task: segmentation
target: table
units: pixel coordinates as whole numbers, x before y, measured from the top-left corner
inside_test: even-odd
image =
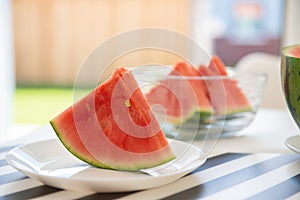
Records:
[[[236,137],[220,139],[214,149],[214,152],[219,153],[225,152],[264,153],[291,153],[289,149],[285,145],[285,139],[288,137],[299,134],[299,130],[288,111],[284,109],[263,109],[258,112],[256,117],[250,126],[242,131],[240,131]]]
[[[208,199],[279,199],[287,198],[292,199],[300,199],[300,156],[294,153],[285,147],[284,140],[288,137],[299,133],[298,129],[287,111],[285,110],[262,109],[258,112],[257,116],[251,125],[247,128],[239,133],[236,137],[220,139],[210,155],[206,163],[188,175],[173,183],[160,187],[142,191],[133,192],[111,193],[95,193],[90,191],[78,192],[63,190],[47,186],[37,181],[28,178],[8,165],[4,159],[5,153],[16,144],[37,141],[56,137],[49,130],[49,125],[41,127],[18,140],[0,147],[0,199],[25,199],[29,198],[44,199],[132,199],[197,199],[201,198]],[[36,132],[43,133],[37,136]]]

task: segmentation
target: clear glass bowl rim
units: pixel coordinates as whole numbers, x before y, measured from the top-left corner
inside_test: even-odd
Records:
[[[252,78],[256,79],[260,79],[262,81],[266,81],[267,77],[267,73],[260,72],[250,73],[242,72],[238,72],[230,73],[229,75],[213,76],[187,76],[177,75],[161,74],[154,74],[155,70],[158,70],[158,66],[161,69],[170,69],[171,72],[172,67],[168,66],[150,65],[152,66],[139,66],[131,68],[129,68],[132,72],[133,70],[136,75],[141,75],[149,77],[150,76],[153,78],[157,77],[159,79],[163,79],[184,80],[224,80],[229,79],[227,80],[237,79],[241,80],[245,79],[249,79],[248,80]],[[145,69],[143,71],[142,67],[143,68]]]

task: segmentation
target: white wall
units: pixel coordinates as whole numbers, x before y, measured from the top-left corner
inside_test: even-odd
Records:
[[[12,122],[12,108],[14,89],[15,85],[14,72],[14,62],[13,43],[12,20],[12,12],[11,14],[12,9],[11,0],[0,0],[0,138],[1,142],[9,137],[5,134],[9,134],[9,129]]]
[[[295,44],[300,44],[300,22],[299,24],[300,14],[299,10],[300,6],[300,1],[298,0],[286,0],[285,16],[285,20],[283,40],[283,46],[287,46]]]
[[[191,31],[193,40],[198,44],[204,49],[206,50],[209,55],[211,55],[213,51],[213,47],[212,40],[214,35],[212,34],[213,30],[212,29],[212,25],[210,24],[211,20],[209,13],[209,10],[211,6],[211,2],[208,0],[192,0],[193,4],[191,18]]]

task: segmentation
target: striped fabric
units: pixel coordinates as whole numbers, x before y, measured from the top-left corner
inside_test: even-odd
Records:
[[[31,179],[7,165],[5,158],[5,153],[13,147],[0,147],[0,199],[82,199],[84,200],[105,199],[165,199],[169,200],[194,199],[300,199],[300,157],[296,154],[246,154],[228,153],[209,158],[205,164],[179,180],[170,184],[160,187],[142,191],[115,193],[104,193],[78,192],[63,190],[47,186],[37,181]]]

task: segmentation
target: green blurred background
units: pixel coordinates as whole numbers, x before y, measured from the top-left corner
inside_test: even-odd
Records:
[[[46,88],[44,87],[40,88],[34,87],[36,88],[17,87],[14,98],[14,119],[15,123],[43,124],[48,123],[50,119],[51,119],[65,109],[71,105],[73,100],[73,90],[70,88]]]
[[[73,102],[77,101],[77,98],[83,96],[93,90],[92,88],[78,89],[76,91],[76,96],[73,95],[73,87],[17,87],[15,92],[13,105],[14,107],[14,122],[22,124],[45,124],[49,122],[53,118],[73,104]]]

